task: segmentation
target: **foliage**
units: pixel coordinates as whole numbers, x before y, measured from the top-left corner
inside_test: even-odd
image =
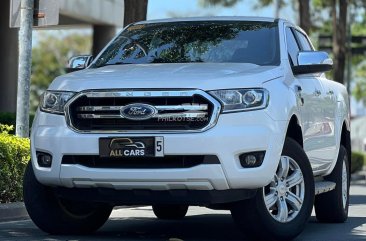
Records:
[[[351,159],[352,160],[351,167],[351,173],[354,173],[358,171],[362,170],[363,167],[366,163],[365,154],[361,152],[352,152]]]
[[[41,33],[38,43],[32,50],[32,65],[31,88],[31,95],[30,99],[31,109],[31,113],[34,113],[39,103],[39,97],[47,88],[53,79],[60,75],[65,74],[65,70],[64,69],[69,58],[76,55],[85,54],[89,54],[91,50],[91,37],[88,35],[77,34],[67,35],[63,37],[59,37],[54,34],[53,35]]]
[[[212,6],[221,5],[225,7],[231,7],[235,5],[242,0],[200,0],[200,2],[199,2],[201,6]]]
[[[30,143],[29,139],[17,137],[8,133],[13,130],[13,126],[4,125],[0,124],[0,203],[14,202],[22,200],[22,186],[23,174],[26,166],[30,158]]]
[[[216,6],[218,5],[226,7],[231,7],[235,5],[242,0],[200,0],[200,5],[205,7],[210,6]],[[286,1],[284,0],[259,0],[256,6],[255,6],[256,8],[270,6],[270,5],[276,3],[277,1],[281,1],[279,3],[280,8],[284,7],[286,5]]]
[[[357,66],[355,75],[357,78],[357,82],[356,80],[355,86],[352,93],[356,99],[358,101],[362,101],[366,104],[366,61],[363,61]]]
[[[11,126],[16,126],[16,117],[15,113],[4,112],[0,112],[0,123]],[[29,125],[31,128],[34,117],[34,114],[30,114],[29,120]],[[9,131],[10,134],[14,134],[14,129],[13,129]]]
[[[288,3],[290,4],[292,4],[288,2],[290,1],[282,0],[258,0],[260,1],[256,1],[258,2],[255,6],[255,8],[267,7],[273,4],[278,4],[279,9],[281,9],[285,7]]]

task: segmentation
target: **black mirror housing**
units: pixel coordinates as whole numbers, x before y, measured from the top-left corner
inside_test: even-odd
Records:
[[[333,67],[325,64],[320,64],[318,65],[309,65],[293,66],[292,70],[295,75],[304,74],[319,73],[326,72],[332,70]]]

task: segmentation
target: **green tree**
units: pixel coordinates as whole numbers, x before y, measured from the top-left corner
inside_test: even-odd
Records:
[[[32,65],[31,88],[30,105],[31,103],[31,113],[34,113],[38,105],[40,96],[47,88],[53,79],[60,75],[65,74],[65,67],[69,58],[76,55],[90,53],[91,49],[91,38],[89,35],[75,34],[65,36],[61,38],[55,35],[45,34],[41,33],[39,42],[37,44],[32,50]]]
[[[355,76],[357,79],[356,83],[352,93],[354,97],[355,97],[357,101],[363,101],[364,104],[366,104],[366,61],[364,60],[356,67]]]
[[[124,9],[125,7],[124,16],[124,26],[126,26],[134,22],[146,20],[148,1],[149,0],[124,0]]]
[[[296,1],[298,1],[299,7],[298,9],[300,18],[300,27],[301,27],[307,32],[309,31],[311,27],[310,10],[310,0],[296,0],[291,0],[291,3],[296,3]],[[289,3],[285,0],[258,0],[257,4],[255,6],[256,8],[265,7],[275,4],[275,17],[278,18],[280,10],[284,7]],[[202,6],[219,5],[226,7],[230,7],[233,6],[243,0],[200,0],[200,3]]]
[[[346,58],[347,50],[346,45],[347,37],[347,22],[348,0],[313,0],[312,3],[316,6],[320,6],[327,9],[328,14],[326,15],[331,17],[333,40],[332,46],[333,48],[334,64],[333,79],[340,83],[344,83],[345,78],[344,75],[346,64]],[[300,26],[308,33],[310,29],[312,24],[310,13],[310,0],[297,0],[299,7],[298,9],[300,18]],[[289,3],[284,0],[259,0],[259,6],[267,6],[271,4],[275,4],[276,8],[276,13],[278,13],[280,8],[285,4]],[[226,5],[230,6],[235,4],[241,0],[200,0],[207,4],[220,5]],[[356,3],[362,2],[365,4],[363,0],[353,0],[352,2]]]
[[[345,82],[344,73],[345,75],[346,60],[347,48],[346,50],[347,34],[347,22],[348,0],[331,0],[331,11],[333,31],[333,47],[334,65],[333,78],[336,82],[343,83]]]
[[[235,5],[239,2],[243,0],[200,0],[200,5],[204,6],[217,5],[221,5],[225,7],[231,7]]]

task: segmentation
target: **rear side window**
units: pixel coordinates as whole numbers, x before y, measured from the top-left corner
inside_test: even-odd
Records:
[[[298,53],[300,49],[297,42],[295,37],[291,29],[290,28],[286,28],[286,34],[287,48],[290,62],[292,66],[295,65],[297,65],[297,59]]]
[[[313,49],[307,37],[302,33],[296,30],[295,31],[296,35],[298,40],[299,40],[300,44],[301,44],[302,50],[309,51],[313,51]]]

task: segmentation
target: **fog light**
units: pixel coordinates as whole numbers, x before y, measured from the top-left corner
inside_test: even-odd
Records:
[[[255,163],[257,162],[257,159],[255,155],[247,155],[245,158],[245,162],[248,166],[252,166],[256,164]]]
[[[40,167],[44,167],[47,168],[51,167],[52,163],[52,156],[50,154],[41,152],[37,152],[37,162]]]
[[[244,153],[239,156],[240,162],[242,167],[247,168],[259,167],[262,163],[265,155],[265,151],[257,151],[259,152]]]

